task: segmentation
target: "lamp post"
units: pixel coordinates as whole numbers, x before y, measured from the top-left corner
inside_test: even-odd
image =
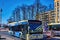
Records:
[[[26,40],[29,40],[29,31],[30,27],[28,25],[28,33],[26,35]]]
[[[0,9],[0,22],[2,28],[2,9]]]

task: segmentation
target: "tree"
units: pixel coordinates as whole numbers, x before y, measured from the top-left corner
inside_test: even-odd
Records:
[[[15,9],[16,21],[20,21],[20,7],[18,7]]]
[[[23,5],[21,8],[23,15],[23,20],[26,20],[26,5]]]
[[[31,5],[31,14],[32,12],[31,16],[33,20],[34,18],[34,5]]]
[[[29,21],[31,18],[31,6],[27,6],[28,18]]]

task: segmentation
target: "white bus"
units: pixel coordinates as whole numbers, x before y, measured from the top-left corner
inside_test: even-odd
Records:
[[[50,23],[52,24],[48,24],[49,30],[50,30],[52,35],[55,36],[60,36],[60,23]]]
[[[9,25],[9,31],[8,31],[10,35],[17,36],[15,37],[20,37],[20,35],[22,35],[20,24],[19,26],[17,22],[14,22],[12,23],[7,24]]]
[[[10,23],[8,24],[9,26],[9,30],[10,28],[9,33],[10,34],[14,36],[19,37],[25,39],[26,39],[26,35],[28,32],[31,36],[30,37],[31,40],[33,34],[33,37],[34,35],[38,37],[41,38],[43,38],[38,36],[42,36],[44,35],[39,35],[43,33],[43,30],[39,30],[37,31],[38,28],[43,28],[42,27],[41,24],[42,26],[42,21],[38,20],[22,20],[22,21]],[[37,35],[35,35],[35,34],[36,34]],[[36,39],[37,39],[38,38],[36,38]],[[40,26],[41,26],[41,27],[40,27]],[[34,39],[35,39],[35,38],[34,38]]]

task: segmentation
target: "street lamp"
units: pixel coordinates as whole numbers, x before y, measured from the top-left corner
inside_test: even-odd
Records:
[[[28,26],[28,31],[26,36],[26,40],[29,40],[29,32],[30,26]]]
[[[2,7],[0,10],[0,22],[2,28]]]

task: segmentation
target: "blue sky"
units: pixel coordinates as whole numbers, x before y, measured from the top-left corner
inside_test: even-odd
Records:
[[[29,5],[33,4],[35,0],[0,0],[0,8],[2,8],[3,9],[2,14],[2,21],[3,23],[7,23],[7,19],[11,16],[14,9],[18,6],[22,6],[22,4],[26,4]],[[53,0],[40,0],[40,2],[44,5],[49,6],[50,3],[53,4]]]

